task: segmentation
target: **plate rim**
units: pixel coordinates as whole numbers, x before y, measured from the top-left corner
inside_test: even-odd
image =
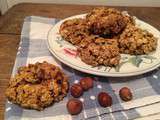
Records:
[[[51,27],[47,34],[47,46],[49,50],[52,54],[55,57],[61,62],[72,68],[77,70],[83,72],[96,75],[100,76],[111,77],[126,77],[140,75],[146,73],[147,73],[154,70],[160,66],[160,61],[156,64],[155,65],[148,68],[147,69],[134,72],[126,73],[110,73],[105,71],[105,72],[100,71],[98,72],[93,70],[89,70],[85,68],[80,67],[71,63],[71,62],[65,60],[56,54],[55,52],[50,45],[49,40],[50,42],[49,37],[49,36],[52,30],[55,26],[57,24],[60,22],[65,21],[63,20],[70,19],[76,17],[86,15],[84,14],[78,14],[80,15],[76,15],[68,17],[60,21]],[[143,21],[138,19],[140,21],[145,23],[149,25],[155,29],[159,32],[160,31],[151,25]]]

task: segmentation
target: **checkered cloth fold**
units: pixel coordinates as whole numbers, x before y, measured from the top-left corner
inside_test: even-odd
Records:
[[[21,35],[21,39],[16,59],[13,71],[12,76],[14,76],[18,67],[32,63],[46,61],[55,64],[59,66],[63,69],[65,73],[69,75],[70,79],[70,85],[79,81],[83,77],[90,76],[95,78],[94,87],[87,92],[86,91],[80,99],[83,103],[84,110],[78,115],[73,116],[69,115],[66,109],[66,103],[68,99],[72,97],[69,92],[62,102],[56,103],[52,106],[47,108],[43,111],[39,112],[40,111],[30,110],[24,109],[18,106],[7,101],[6,104],[5,120],[81,120],[85,119],[92,120],[124,120],[137,118],[150,115],[155,114],[160,112],[160,71],[158,68],[152,72],[137,76],[133,77],[114,78],[108,77],[100,77],[87,74],[77,71],[61,63],[56,59],[52,55],[49,51],[46,44],[47,36],[48,32],[59,20],[55,19],[39,17],[34,16],[30,16],[25,18]],[[112,96],[113,100],[113,104],[111,107],[103,108],[98,104],[97,99],[97,94],[101,91],[106,91]],[[120,88],[125,86],[131,88],[133,95],[133,100],[129,102],[123,102],[119,97],[118,93]]]

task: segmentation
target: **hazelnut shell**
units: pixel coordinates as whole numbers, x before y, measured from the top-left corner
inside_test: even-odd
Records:
[[[83,89],[80,84],[73,84],[70,89],[71,95],[76,98],[80,97],[83,93]]]
[[[80,83],[84,91],[86,91],[93,87],[93,79],[89,77],[84,77],[86,78],[82,78],[80,81]]]
[[[100,92],[98,95],[98,100],[99,104],[103,107],[108,107],[112,105],[112,99],[110,95],[108,93],[104,92]]]
[[[119,94],[120,98],[124,101],[128,101],[132,100],[133,96],[132,97],[132,93],[130,89],[126,87],[124,87],[120,89]]]
[[[76,115],[80,113],[82,111],[83,107],[82,102],[80,100],[73,98],[74,99],[70,99],[67,103],[67,108],[68,112],[72,115]]]

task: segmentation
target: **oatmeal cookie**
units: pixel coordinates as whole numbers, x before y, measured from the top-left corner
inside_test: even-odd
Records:
[[[157,40],[152,34],[145,30],[143,30],[135,26],[130,24],[131,25],[127,25],[127,26],[120,36],[119,43],[120,52],[122,53],[134,55],[138,55],[147,54],[154,51],[155,49],[156,51],[157,44]]]
[[[34,64],[30,64],[27,66],[21,67],[18,69],[18,73],[15,76],[15,77],[10,80],[8,88],[6,90],[6,97],[12,102],[18,104],[23,107],[25,108],[29,108],[39,110],[44,110],[42,109],[50,105],[63,99],[66,95],[68,91],[69,86],[68,81],[68,77],[61,71],[59,67],[53,65],[46,62],[40,63],[38,62]]]
[[[63,25],[60,26],[60,28],[59,32],[64,39],[75,45],[79,44],[81,40],[89,34],[89,30],[87,29],[89,29],[87,25],[86,26],[86,22],[85,19],[75,18],[76,19],[67,20],[61,24]]]
[[[107,66],[117,66],[115,65],[119,64],[120,59],[120,55],[117,40],[115,39],[106,39],[94,36],[90,36],[87,38],[82,40],[80,44],[78,49],[79,53],[79,58],[80,56],[81,60],[87,64],[94,66],[104,65]]]
[[[128,22],[132,23],[132,19],[131,17],[121,13],[121,12],[113,8],[109,8],[101,7],[100,8],[96,8],[91,11],[91,12],[87,14],[86,19],[91,32],[91,33],[99,35],[108,35],[117,34],[121,32],[126,26]]]

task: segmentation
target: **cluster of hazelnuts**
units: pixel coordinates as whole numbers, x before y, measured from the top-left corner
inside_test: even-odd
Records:
[[[67,103],[67,109],[70,114],[73,115],[79,114],[82,111],[83,107],[82,103],[79,99],[75,99],[78,98],[83,95],[83,92],[88,90],[94,86],[93,81],[94,81],[93,79],[89,77],[84,77],[86,78],[82,78],[79,83],[73,84],[70,89],[70,91],[71,95],[75,98],[71,98]],[[112,105],[112,98],[108,93],[104,92],[101,92],[99,93],[97,98],[100,105],[100,106],[104,107],[108,107]],[[130,101],[132,98],[132,93],[129,88],[125,87],[124,87],[120,89],[119,94],[120,98],[124,101]]]

